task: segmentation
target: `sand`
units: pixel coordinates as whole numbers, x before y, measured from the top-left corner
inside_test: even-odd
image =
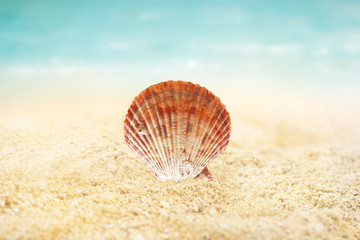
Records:
[[[133,153],[124,142],[122,132],[124,115],[134,96],[101,96],[81,97],[69,96],[3,101],[0,106],[0,239],[230,239],[360,239],[360,190],[359,105],[353,101],[345,103],[338,100],[298,98],[289,96],[277,97],[270,95],[236,95],[219,94],[231,114],[233,131],[228,149],[208,166],[215,180],[209,183],[204,177],[176,183],[158,181],[151,173],[146,164]]]

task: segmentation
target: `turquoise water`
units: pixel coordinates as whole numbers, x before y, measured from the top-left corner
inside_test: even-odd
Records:
[[[323,89],[340,87],[351,88],[360,85],[360,1],[354,1],[172,1],[34,1],[0,0],[0,86],[4,89],[14,90],[40,86],[61,86],[64,81],[70,88],[75,80],[80,84],[106,85],[121,88],[131,85],[140,86],[168,79],[185,79],[202,83],[223,83],[229,86],[276,88],[298,87]]]

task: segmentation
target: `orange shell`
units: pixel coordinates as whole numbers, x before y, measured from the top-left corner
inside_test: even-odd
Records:
[[[149,166],[157,178],[164,181],[171,179],[177,181],[188,178],[193,178],[200,174],[203,169],[214,159],[225,150],[229,142],[231,128],[230,117],[225,107],[218,98],[205,88],[189,82],[179,81],[168,81],[153,85],[141,92],[133,101],[127,113],[124,123],[124,132],[125,140],[129,147],[137,153]]]

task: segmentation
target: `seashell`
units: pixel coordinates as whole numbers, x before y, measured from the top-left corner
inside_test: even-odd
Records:
[[[132,103],[127,113],[124,123],[124,132],[125,140],[129,147],[133,150],[147,163],[154,174],[158,179],[163,181],[171,179],[177,181],[188,178],[194,178],[203,173],[212,181],[211,175],[207,168],[208,164],[226,149],[229,141],[231,129],[230,116],[218,97],[200,85],[182,81],[166,81],[150,86],[139,94]]]

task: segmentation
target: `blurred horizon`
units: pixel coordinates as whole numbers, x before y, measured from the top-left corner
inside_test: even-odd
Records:
[[[360,88],[360,1],[352,1],[185,1],[35,1],[1,0],[0,5],[0,94],[7,95],[64,88],[69,89],[82,88],[86,90],[101,89],[112,91],[126,91],[130,89],[143,88],[155,83],[171,79],[180,79],[197,83],[224,91],[254,89],[258,90],[297,91],[313,91],[317,93],[333,93],[337,92],[353,94]]]

